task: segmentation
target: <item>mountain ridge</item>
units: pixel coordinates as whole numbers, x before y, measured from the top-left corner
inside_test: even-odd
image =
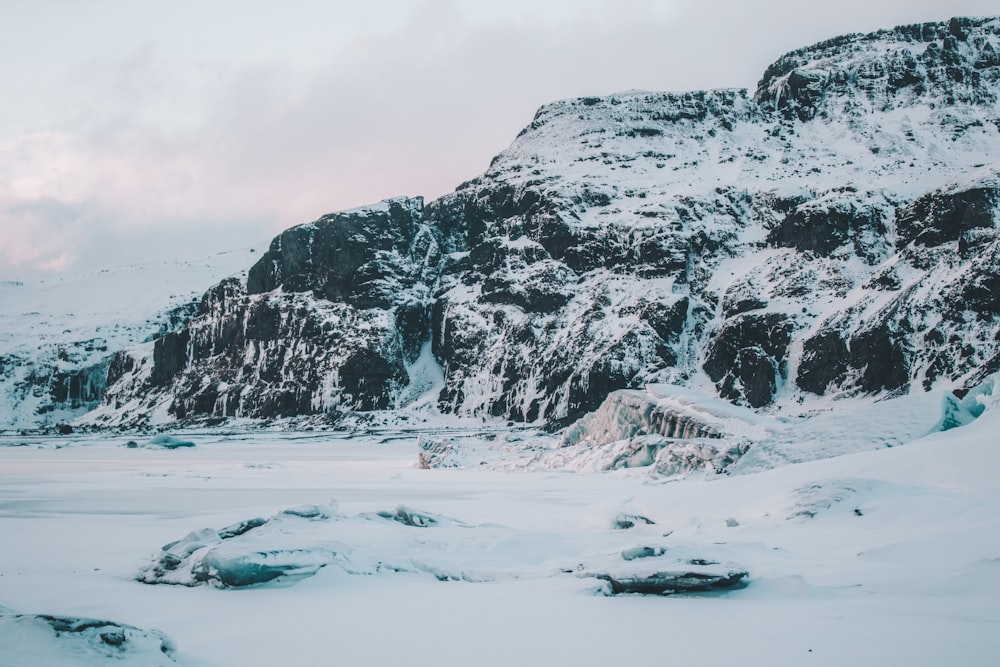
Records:
[[[858,395],[870,400],[943,385],[968,387],[998,364],[1000,253],[997,236],[1000,66],[1000,18],[956,19],[830,39],[786,54],[765,70],[754,94],[742,89],[664,93],[637,91],[547,103],[487,171],[433,202],[404,197],[330,216],[284,231],[248,273],[211,287],[186,325],[115,359],[102,405],[81,423],[130,426],[201,418],[327,416],[332,421],[347,411],[400,408],[412,365],[428,345],[444,378],[437,406],[447,413],[562,424],[596,408],[611,391],[654,383],[680,384],[757,409],[794,415]],[[404,227],[385,226],[392,208],[406,213]]]

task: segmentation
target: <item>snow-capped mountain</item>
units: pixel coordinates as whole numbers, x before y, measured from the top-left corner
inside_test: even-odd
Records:
[[[203,418],[293,416],[400,407],[431,394],[444,412],[562,423],[598,407],[611,391],[659,383],[678,384],[752,408],[789,414],[811,411],[832,399],[885,397],[915,390],[971,387],[1000,368],[1000,211],[1000,19],[960,19],[840,37],[787,54],[768,68],[756,89],[675,93],[631,92],[547,104],[486,172],[432,203],[407,197],[332,215],[285,231],[248,271],[210,287],[182,326],[107,359],[107,389],[84,423],[132,425]]]
[[[982,368],[997,366],[997,161],[1000,132],[996,20],[959,20],[841,38],[790,54],[768,69],[754,97],[742,90],[675,94],[634,93],[566,101],[541,108],[534,121],[484,175],[430,206],[430,218],[466,227],[470,267],[453,278],[446,270],[435,312],[435,344],[446,369],[446,399],[456,410],[481,410],[516,418],[558,418],[594,408],[610,390],[656,382],[679,382],[753,407],[809,405],[822,395],[880,394],[946,382],[965,383]],[[495,245],[481,262],[475,249]],[[449,364],[456,357],[473,363]]]

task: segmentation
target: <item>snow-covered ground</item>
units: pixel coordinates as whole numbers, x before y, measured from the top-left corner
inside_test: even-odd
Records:
[[[118,664],[244,665],[601,665],[661,662],[688,665],[994,665],[1000,645],[1000,410],[989,408],[973,423],[895,447],[784,466],[740,476],[697,476],[666,483],[637,468],[597,474],[417,468],[418,430],[362,434],[212,431],[175,434],[196,446],[171,448],[130,436],[98,435],[55,437],[5,436],[0,442],[0,605],[0,665]],[[203,528],[219,529],[259,517],[269,522],[226,541],[231,552],[279,559],[291,551],[336,554],[313,574],[246,588],[141,584],[134,577],[161,562],[161,548]],[[672,568],[678,559],[734,563],[750,572],[744,587],[725,592],[664,596],[607,596],[608,584],[595,575],[650,562],[650,569]],[[106,639],[89,641],[14,613],[102,619],[164,633],[177,646],[172,658],[141,650],[123,656]],[[495,442],[531,436],[499,432],[477,436],[468,428],[454,437],[484,437]],[[418,514],[412,526],[398,520],[400,506]],[[626,561],[640,547],[658,557]],[[130,630],[135,643],[154,636]]]

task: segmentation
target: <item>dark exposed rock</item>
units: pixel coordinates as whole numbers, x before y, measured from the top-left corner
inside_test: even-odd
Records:
[[[169,333],[155,341],[153,354],[154,366],[151,377],[151,382],[156,386],[167,386],[173,379],[184,367],[187,361],[187,350],[189,339],[189,333],[186,329],[181,331]]]
[[[779,313],[756,314],[748,313],[727,321],[709,344],[704,365],[704,369],[711,379],[716,382],[721,396],[736,401],[744,401],[752,407],[761,407],[771,402],[779,382],[785,373],[785,364],[794,322],[787,316]]]
[[[368,285],[382,276],[377,265],[392,261],[392,256],[407,251],[418,231],[422,215],[422,199],[388,201],[384,208],[375,207],[327,215],[312,223],[294,227],[279,235],[247,274],[247,293],[252,295],[271,291],[280,286],[291,292],[313,291],[317,297],[332,301],[355,302],[378,302],[380,295]],[[389,304],[370,305],[366,303],[360,307],[385,307]]]
[[[724,317],[728,318],[751,311],[763,309],[768,305],[766,301],[756,297],[747,297],[749,298],[727,299],[723,301],[723,313]]]
[[[416,511],[400,506],[393,512],[381,511],[376,514],[382,518],[391,520],[406,526],[423,528],[437,525],[440,521],[431,515]]]
[[[107,385],[113,385],[125,376],[135,370],[135,357],[124,351],[119,351],[114,354],[110,362],[107,373]]]
[[[952,193],[933,192],[917,200],[897,213],[898,248],[902,248],[911,243],[916,243],[923,246],[932,246],[958,241],[960,254],[964,259],[973,256],[980,245],[976,242],[983,237],[977,231],[995,228],[997,207],[1000,202],[1000,191],[995,187],[977,187]],[[986,238],[996,238],[994,233]]]
[[[969,279],[962,288],[961,296],[968,309],[975,312],[995,316],[1000,316],[1000,274],[995,266],[981,265],[971,274]]]
[[[828,386],[844,379],[847,373],[849,358],[847,345],[837,332],[832,330],[823,330],[804,341],[802,354],[795,382],[801,389],[820,395],[824,394]]]
[[[60,403],[69,403],[75,406],[94,406],[102,399],[106,387],[109,370],[109,362],[103,362],[92,366],[70,371],[56,371],[52,377],[49,393],[53,402]]]
[[[769,243],[777,246],[792,247],[804,252],[812,252],[822,256],[828,256],[848,242],[852,242],[854,252],[873,263],[880,257],[873,254],[872,242],[878,243],[884,238],[888,230],[882,209],[856,201],[847,192],[839,197],[803,204],[785,216],[780,225],[771,232],[768,238]]]
[[[906,352],[900,339],[886,324],[865,331],[852,338],[849,344],[849,364],[852,368],[860,370],[860,388],[867,393],[873,393],[884,390],[891,391],[905,387],[909,380],[909,367]]]
[[[293,228],[280,235],[249,273],[245,283],[238,277],[224,280],[204,294],[196,316],[181,329],[155,340],[149,382],[154,391],[162,391],[170,412],[179,419],[238,416],[268,418],[356,410],[384,409],[393,406],[399,389],[407,384],[405,362],[414,360],[430,336],[430,282],[435,279],[440,255],[435,233],[422,223],[422,199],[396,199],[365,209],[327,216],[314,223]],[[118,357],[111,374],[118,380],[143,371],[132,358]]]
[[[700,593],[741,588],[748,573],[742,570],[729,571],[722,573],[712,573],[693,570],[677,569],[679,570],[659,571],[635,575],[595,574],[596,578],[607,582],[611,595],[630,594],[653,595],[664,595],[690,593]],[[698,566],[704,563],[691,563]]]
[[[612,528],[616,530],[628,530],[633,528],[637,525],[655,525],[655,521],[644,516],[632,514],[622,514],[615,517],[612,522]]]

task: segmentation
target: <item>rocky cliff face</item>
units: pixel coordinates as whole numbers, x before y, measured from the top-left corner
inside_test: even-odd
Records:
[[[998,206],[1000,199],[1000,19],[957,19],[835,39],[788,54],[766,70],[754,96],[741,89],[676,94],[635,92],[547,104],[487,172],[434,203],[402,199],[332,216],[284,232],[245,277],[222,282],[205,294],[195,318],[148,349],[116,360],[100,420],[146,420],[158,410],[172,417],[292,415],[396,407],[420,353],[431,351],[444,376],[437,402],[445,411],[557,422],[596,408],[610,391],[656,383],[683,384],[753,408],[805,411],[832,397],[895,394],[919,387],[967,385],[1000,364]]]
[[[180,329],[157,339],[147,350],[119,355],[112,364],[105,405],[92,416],[99,422],[116,423],[122,413],[141,422],[158,413],[162,418],[235,417],[266,418],[393,408],[401,389],[408,384],[407,365],[414,363],[430,333],[431,290],[441,261],[440,235],[422,222],[423,200],[401,198],[368,208],[329,215],[309,224],[291,228],[275,238],[267,252],[245,274],[221,281],[202,296],[195,316]]]

